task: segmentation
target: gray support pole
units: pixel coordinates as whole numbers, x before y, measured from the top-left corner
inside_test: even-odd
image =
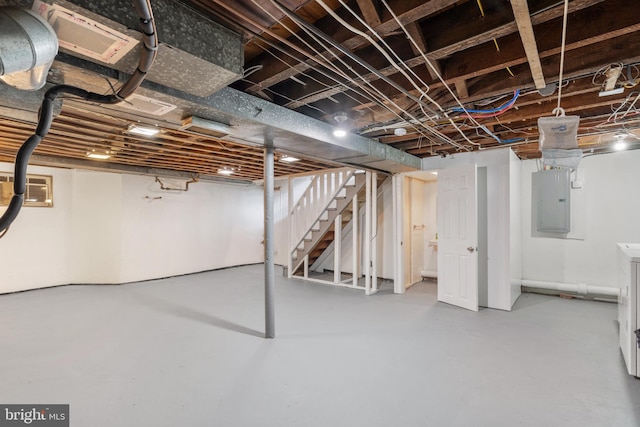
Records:
[[[264,152],[264,235],[264,253],[265,265],[264,269],[265,279],[265,338],[275,338],[275,319],[274,296],[274,283],[275,279],[274,266],[274,231],[275,229],[274,220],[274,150],[272,140],[268,139],[265,142],[266,146]]]

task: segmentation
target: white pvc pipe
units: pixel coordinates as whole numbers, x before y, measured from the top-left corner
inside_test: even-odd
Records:
[[[619,297],[619,288],[615,287],[610,287],[582,284],[574,284],[528,280],[523,279],[520,283],[524,286],[540,289],[564,292],[572,292],[581,295],[595,295],[615,297]]]
[[[608,296],[618,298],[620,289],[616,287],[609,287],[592,285],[588,285],[583,283],[577,284],[572,284],[556,282],[550,282],[530,280],[523,280],[521,281],[521,285],[533,288],[563,292],[570,292],[585,296],[590,295]],[[438,275],[437,271],[431,270],[420,270],[421,277],[426,278],[436,278],[437,280]]]

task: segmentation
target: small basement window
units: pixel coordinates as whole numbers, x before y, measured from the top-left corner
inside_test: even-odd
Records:
[[[52,176],[38,175],[27,175],[26,192],[25,191],[24,207],[53,207]],[[13,175],[8,173],[0,172],[0,206],[8,206],[13,195]]]

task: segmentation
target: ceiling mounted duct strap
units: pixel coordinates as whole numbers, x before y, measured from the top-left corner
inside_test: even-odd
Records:
[[[10,7],[1,7],[0,12],[0,79],[11,86],[24,90],[36,90],[42,88],[45,84],[49,69],[58,51],[58,41],[54,30],[43,18],[31,11]]]

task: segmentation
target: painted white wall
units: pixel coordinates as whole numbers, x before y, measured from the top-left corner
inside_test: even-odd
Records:
[[[437,181],[430,181],[425,183],[424,188],[425,193],[424,200],[424,217],[425,231],[424,235],[425,241],[425,248],[424,255],[423,270],[432,271],[437,271],[437,246],[432,246],[428,243],[436,239],[437,229]]]
[[[513,305],[521,293],[522,265],[522,235],[521,231],[523,222],[522,215],[523,210],[522,207],[523,202],[521,189],[522,185],[522,166],[521,161],[513,151],[510,151],[510,166],[509,170],[510,180],[509,194],[510,212],[510,234],[509,245],[510,249],[511,295],[511,305]]]
[[[510,211],[511,207],[510,198],[510,166],[511,152],[509,148],[456,154],[445,158],[437,157],[424,158],[422,170],[435,170],[454,167],[466,164],[475,164],[479,167],[487,167],[488,241],[488,307],[510,311],[512,305],[511,290],[511,253],[510,240],[511,230]]]
[[[6,236],[0,240],[0,293],[74,283],[120,283],[157,278],[243,264],[263,262],[263,188],[255,186],[247,187],[204,182],[192,184],[188,192],[161,191],[153,177],[51,168],[29,167],[29,173],[53,176],[54,208],[24,208]],[[12,165],[0,163],[0,171],[12,171]],[[181,187],[185,180],[178,180],[174,186]]]
[[[394,252],[393,248],[394,244],[393,204],[393,190],[390,178],[383,182],[381,189],[382,193],[378,199],[378,212],[377,257],[378,268],[377,273],[379,278],[389,279],[392,280],[394,276]]]
[[[402,244],[403,278],[404,289],[412,285],[411,275],[411,203],[410,199],[411,195],[411,179],[409,176],[403,175],[402,182],[402,200],[401,207],[402,215],[398,215],[402,217]]]
[[[532,160],[522,161],[522,195],[523,279],[575,284],[580,283],[600,286],[615,287],[617,278],[616,265],[616,243],[623,242],[640,243],[640,222],[637,217],[640,210],[640,193],[637,186],[640,181],[640,150],[583,157],[578,169],[582,176],[583,186],[582,190],[571,190],[584,192],[585,209],[580,214],[586,223],[583,239],[567,239],[532,237],[531,226],[531,173],[537,170],[536,162]]]
[[[72,195],[72,175],[70,170],[28,166],[28,174],[53,175],[54,207],[23,207],[18,217],[14,222],[7,233],[0,241],[0,293],[20,291],[40,287],[60,285],[70,283],[72,265],[70,261],[72,248],[70,230],[70,214]],[[13,164],[0,163],[0,171],[13,173]],[[6,207],[0,207],[0,214],[5,212]]]
[[[121,230],[122,220],[122,175],[102,173],[91,171],[71,170],[72,181],[70,207],[69,211],[70,217],[68,234],[72,243],[71,257],[69,261],[72,275],[69,283],[89,284],[112,283],[121,283],[121,250],[122,234]],[[54,178],[54,198],[57,198],[58,185]]]
[[[160,190],[153,177],[128,175],[122,175],[121,192],[121,242],[120,255],[122,274],[120,282],[129,282],[176,275],[236,265],[263,262],[263,188],[225,185],[200,182],[190,185],[188,192],[168,191]],[[169,186],[175,189],[183,185],[184,179]],[[157,200],[153,197],[163,197]]]
[[[425,246],[426,226],[425,221],[425,182],[419,179],[412,177],[407,177],[409,190],[409,202],[410,206],[409,215],[409,227],[410,238],[409,242],[410,256],[410,282],[415,283],[421,280],[421,272],[424,268]]]

